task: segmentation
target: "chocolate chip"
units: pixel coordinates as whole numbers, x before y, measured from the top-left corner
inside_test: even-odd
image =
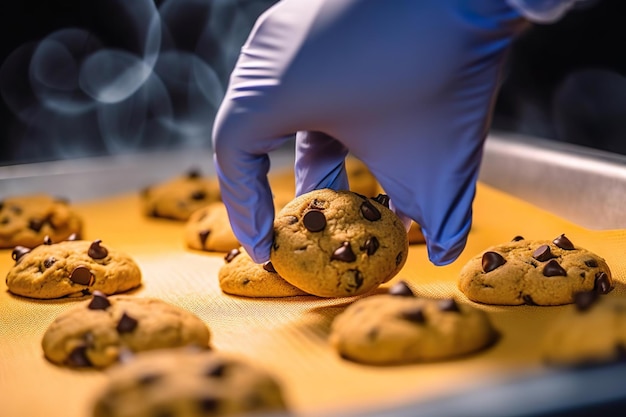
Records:
[[[364,279],[360,271],[355,269],[347,271],[352,273],[352,278],[348,284],[351,288],[353,288],[357,290],[361,287],[364,281]]]
[[[385,194],[377,194],[379,195],[372,199],[387,208],[389,208],[389,206],[390,198]]]
[[[571,241],[563,234],[561,234],[561,235],[553,240],[553,243],[558,247],[565,250],[574,250],[575,248]]]
[[[71,273],[70,276],[70,280],[76,284],[85,285],[89,285],[89,286],[93,285],[94,277],[90,270],[85,266],[80,266],[76,267]]]
[[[412,290],[409,286],[405,281],[400,281],[395,284],[389,288],[389,294],[395,296],[402,296],[411,297],[415,296]]]
[[[303,223],[306,229],[312,232],[318,232],[322,230],[326,227],[326,218],[322,211],[316,209],[308,210],[305,214],[303,218]]]
[[[223,376],[227,367],[226,364],[222,363],[216,363],[218,364],[213,364],[205,370],[204,375],[208,377],[214,378],[218,378]]]
[[[309,203],[309,208],[312,209],[323,210],[325,207],[325,200],[321,200],[316,198]]]
[[[594,291],[600,294],[608,294],[611,290],[611,284],[610,280],[608,276],[605,272],[600,272],[596,274],[594,284]]]
[[[492,271],[506,263],[506,261],[503,256],[495,252],[490,251],[483,253],[482,260],[482,268],[485,273],[491,272]]]
[[[541,245],[534,251],[532,257],[541,262],[543,262],[556,257],[556,256],[552,254],[549,246],[547,245]]]
[[[598,267],[598,264],[596,260],[594,259],[591,259],[584,261],[585,265],[592,268]]]
[[[203,230],[198,233],[198,236],[201,243],[202,247],[204,247],[207,240],[211,232],[210,230]]]
[[[5,225],[10,223],[10,218],[8,217],[2,217],[4,218],[0,219],[0,224],[1,224]]]
[[[560,276],[567,276],[567,273],[554,258],[545,265],[543,271],[543,275],[547,277]]]
[[[200,409],[203,412],[214,412],[218,410],[219,406],[219,399],[212,397],[205,397],[201,399],[199,399],[199,403]]]
[[[339,248],[334,251],[331,257],[331,260],[336,260],[344,262],[352,262],[356,261],[356,256],[353,251],[349,242],[345,241]]]
[[[53,243],[51,238],[47,235],[45,236],[43,241],[44,245],[52,245]]]
[[[117,333],[128,333],[133,331],[138,325],[138,321],[124,312],[119,321],[116,327]]]
[[[145,374],[141,374],[137,379],[137,381],[138,385],[143,386],[147,386],[152,385],[163,378],[163,375],[154,373],[147,373]]]
[[[42,228],[46,221],[45,219],[38,219],[34,218],[29,220],[29,228],[37,233],[41,231]]]
[[[191,199],[196,201],[200,201],[205,199],[207,196],[206,192],[202,190],[195,190],[191,195]]]
[[[402,263],[403,259],[403,253],[401,252],[399,252],[396,257],[395,260],[395,265],[398,266]]]
[[[91,310],[105,310],[112,305],[111,304],[107,297],[103,292],[99,291],[94,291],[92,300],[90,302],[87,307]]]
[[[201,177],[201,172],[196,168],[191,168],[187,173],[187,178],[190,179],[197,179]]]
[[[87,349],[87,345],[82,345],[73,349],[68,356],[66,361],[67,365],[75,367],[88,367],[92,365],[86,353]]]
[[[450,299],[439,300],[438,305],[440,311],[449,312],[460,312],[460,310],[457,303],[456,302],[453,298],[448,298]]]
[[[361,204],[360,209],[361,213],[365,219],[369,220],[370,221],[376,221],[380,219],[381,217],[381,213],[368,199]]]
[[[105,258],[108,254],[108,250],[105,247],[101,246],[101,240],[99,239],[94,241],[93,241],[88,250],[88,256],[92,258],[93,259],[101,259]]]
[[[227,253],[224,258],[225,262],[229,263],[237,256],[242,252],[237,248],[234,248]]]
[[[51,256],[51,257],[46,258],[43,263],[43,264],[46,269],[51,267],[56,261],[56,258],[55,258]]]
[[[10,206],[11,212],[12,210],[15,215],[21,215],[23,212],[22,208],[18,206],[12,205],[14,206]]]
[[[585,311],[589,309],[595,302],[598,298],[598,293],[594,291],[587,291],[583,292],[578,292],[573,295],[574,303],[577,310],[581,311]]]
[[[530,305],[533,306],[537,305],[535,301],[533,300],[532,296],[527,294],[528,295],[523,295],[522,298],[524,301],[526,305]]]
[[[0,201],[0,210],[1,212],[4,207],[4,201]]]
[[[512,240],[514,242],[524,240],[524,237],[519,235],[515,236]]]
[[[426,322],[426,318],[424,314],[423,309],[420,307],[411,310],[405,311],[404,310],[401,314],[403,319],[416,323],[422,324]]]
[[[29,253],[31,251],[30,249],[23,246],[17,246],[13,249],[12,254],[12,258],[16,263],[20,261],[22,257]]]
[[[271,262],[272,261],[268,261],[263,264],[263,269],[268,272],[272,273],[276,273],[276,271]]]
[[[370,256],[374,254],[380,246],[378,240],[375,236],[371,236],[373,237],[368,238],[363,246],[360,247],[361,250],[366,250],[367,255]]]

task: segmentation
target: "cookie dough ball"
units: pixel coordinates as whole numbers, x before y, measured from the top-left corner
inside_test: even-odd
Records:
[[[263,369],[235,356],[213,351],[201,351],[189,349],[170,349],[141,353],[125,364],[110,368],[108,372],[109,379],[104,388],[98,393],[94,407],[94,417],[137,417],[154,416],[187,417],[246,415],[261,413],[282,413],[287,411],[287,405],[278,380],[271,374]]]
[[[498,335],[486,313],[470,305],[460,303],[452,299],[435,299],[415,297],[405,283],[402,288],[392,287],[389,294],[375,295],[360,299],[352,304],[332,322],[330,342],[342,357],[361,363],[376,365],[387,365],[444,360],[481,351],[494,343]]]
[[[23,247],[16,247],[11,254],[15,263],[6,276],[6,284],[10,292],[27,297],[41,299],[49,299],[65,297],[78,297],[91,294],[98,290],[108,295],[124,292],[139,286],[142,279],[140,268],[130,256],[103,244],[101,240],[89,241],[81,240],[53,243],[47,239],[45,243],[30,250]]]
[[[148,187],[142,190],[141,195],[141,200],[143,212],[146,216],[182,221],[188,220],[192,213],[210,203],[216,201],[220,201],[221,197],[218,180],[213,177],[203,177],[198,170],[190,170],[186,175],[174,178],[168,181]]]
[[[600,297],[596,292],[576,293],[574,305],[570,306],[549,325],[542,344],[542,354],[546,363],[553,366],[584,366],[609,363],[624,360],[626,356],[626,298],[622,296],[616,296]]]
[[[232,230],[225,205],[221,202],[215,202],[209,204],[193,213],[187,221],[185,227],[185,242],[188,247],[194,249],[208,251],[226,252],[239,247],[239,243]]]
[[[101,293],[95,293],[92,299],[71,308],[58,316],[47,329],[42,340],[42,347],[46,358],[55,364],[73,367],[91,367],[104,368],[117,362],[127,353],[140,352],[148,350],[186,346],[209,347],[210,331],[203,321],[191,312],[157,299],[128,296],[123,295],[108,297]]]
[[[83,221],[66,200],[60,199],[44,194],[30,194],[6,198],[0,201],[0,248],[12,248],[16,246],[22,246],[28,248],[32,248],[41,244],[47,235],[54,242],[65,240],[74,235],[80,237],[83,227]]]
[[[271,261],[275,269],[286,281],[310,294],[325,297],[335,297],[352,296],[369,292],[396,275],[405,263],[408,252],[408,242],[406,230],[399,217],[387,207],[388,199],[383,194],[373,199],[348,191],[336,191],[329,189],[320,189],[301,195],[288,204],[277,214],[274,224],[274,241],[271,252]]]
[[[605,295],[613,288],[612,275],[608,265],[603,258],[583,248],[576,246],[563,234],[552,240],[527,240],[518,236],[510,242],[491,247],[471,259],[460,272],[459,289],[470,299],[477,302],[500,305],[519,305],[523,304],[544,306],[568,304],[574,302],[574,294],[579,292],[594,291]]]
[[[228,294],[240,296],[256,298],[267,297],[285,297],[303,295],[308,295],[305,292],[295,287],[283,279],[272,267],[270,262],[264,265],[256,264],[244,250],[238,248],[229,252],[225,258],[225,263],[218,272],[218,277],[220,286],[223,292]]]

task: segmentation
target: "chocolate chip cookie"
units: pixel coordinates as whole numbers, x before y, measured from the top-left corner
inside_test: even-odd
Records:
[[[622,296],[615,296],[601,297],[595,292],[576,293],[574,305],[568,306],[548,327],[542,345],[542,354],[546,363],[553,366],[585,366],[626,360],[626,298]]]
[[[95,291],[100,291],[108,295],[127,291],[141,284],[142,275],[139,267],[129,255],[115,250],[99,240],[92,241],[78,240],[55,243],[46,238],[45,243],[31,249],[19,246],[13,250],[12,255],[15,263],[8,273],[6,279],[6,284],[10,292],[22,296],[41,299],[49,299],[65,297],[78,297],[91,294]]]
[[[310,294],[325,297],[353,296],[371,291],[397,274],[405,263],[408,252],[408,240],[406,231],[399,217],[388,208],[388,198],[382,194],[373,199],[348,191],[336,191],[329,189],[321,189],[304,194],[288,203],[276,216],[274,224],[274,240],[271,252],[271,261],[275,269],[286,281]]]
[[[595,291],[601,294],[607,294],[613,287],[611,271],[603,258],[583,248],[576,246],[563,234],[552,240],[527,240],[519,235],[510,242],[489,248],[469,261],[460,272],[459,289],[471,300],[487,304],[510,305],[559,305],[573,303],[576,292]]]
[[[130,353],[156,349],[186,346],[196,346],[209,349],[210,332],[205,323],[198,317],[188,311],[158,299],[145,298],[123,295],[109,297],[97,291],[91,299],[80,303],[61,314],[52,322],[43,335],[42,346],[46,358],[55,364],[73,367],[107,367],[119,361],[126,353]]]
[[[241,415],[280,413],[287,411],[287,405],[278,380],[267,371],[241,358],[215,351],[202,351],[191,349],[170,349],[140,353],[127,363],[110,368],[107,373],[109,378],[106,385],[97,395],[93,417],[152,417],[156,416],[187,417]]]
[[[272,267],[270,262],[264,265],[256,264],[244,250],[237,248],[230,251],[225,258],[225,263],[218,272],[218,277],[220,286],[223,292],[228,294],[254,298],[269,297],[284,297],[302,295],[307,295],[305,292],[295,287],[283,279]]]
[[[141,191],[141,200],[144,214],[148,216],[181,221],[187,221],[193,212],[212,202],[221,200],[221,196],[217,179],[213,177],[208,177],[202,176],[198,170],[191,170],[185,175],[174,178],[168,181],[145,188]]]
[[[22,246],[28,248],[32,248],[40,244],[47,235],[54,241],[66,240],[71,235],[80,236],[83,228],[83,221],[66,200],[57,198],[44,194],[31,194],[6,198],[0,202],[0,248],[12,248],[16,246]]]
[[[330,343],[344,358],[358,362],[377,365],[389,365],[442,360],[478,352],[492,345],[497,339],[498,334],[486,313],[468,304],[460,303],[451,298],[447,299],[433,299],[414,296],[409,286],[402,281],[391,287],[389,294],[373,295],[359,300],[350,305],[346,310],[336,317],[331,326]]]
[[[184,236],[187,247],[194,249],[208,251],[228,252],[232,249],[240,247],[240,245],[232,230],[225,205],[221,202],[213,202],[195,211],[186,222]]]

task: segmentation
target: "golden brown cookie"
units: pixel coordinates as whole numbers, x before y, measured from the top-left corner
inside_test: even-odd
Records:
[[[186,221],[191,215],[195,211],[212,202],[221,200],[221,196],[217,179],[213,177],[204,177],[196,170],[190,170],[187,174],[156,185],[144,188],[141,193],[141,201],[144,214],[148,216],[182,221]]]
[[[288,204],[277,214],[274,224],[274,241],[271,253],[271,261],[275,269],[286,281],[308,293],[324,297],[337,297],[358,295],[371,291],[397,274],[405,263],[408,252],[408,242],[406,230],[399,217],[387,207],[388,199],[382,195],[372,199],[349,191],[335,191],[328,188],[310,192],[298,197]]]
[[[186,346],[196,346],[202,348],[209,348],[210,332],[205,323],[191,312],[157,299],[136,297],[123,295],[108,297],[96,291],[92,299],[81,303],[60,314],[48,327],[42,339],[42,348],[47,359],[56,364],[74,367],[107,367],[117,362],[127,353],[140,352],[148,350]]]
[[[613,287],[611,271],[603,258],[583,248],[574,246],[564,234],[552,240],[528,240],[518,236],[510,242],[491,247],[471,259],[460,272],[459,289],[471,300],[487,304],[514,305],[526,304],[533,305],[559,305],[573,303],[575,293],[593,290],[606,295]]]
[[[238,248],[229,252],[225,258],[225,263],[218,272],[218,277],[220,286],[223,292],[233,295],[256,298],[267,297],[285,297],[303,295],[307,295],[307,293],[295,287],[286,281],[271,267],[271,263],[264,265],[256,264],[243,249]]]
[[[375,295],[360,299],[352,304],[332,322],[330,342],[342,357],[361,363],[380,365],[387,365],[442,360],[478,352],[492,345],[497,339],[497,333],[486,313],[468,304],[460,303],[452,299],[436,299],[415,297],[406,283],[400,282],[390,289],[390,294]]]
[[[140,285],[142,276],[139,267],[129,255],[118,251],[105,244],[101,240],[89,241],[82,240],[53,243],[48,239],[47,242],[30,250],[23,247],[16,247],[11,254],[16,263],[9,271],[6,278],[6,284],[10,292],[22,296],[41,299],[48,299],[66,297],[78,297],[91,294],[95,291],[100,291],[108,295],[127,291]]]
[[[213,202],[195,211],[186,222],[184,235],[186,245],[190,248],[199,250],[210,251],[227,252],[235,248],[239,247],[239,243],[232,230],[225,205],[221,202]]]
[[[189,349],[170,349],[140,353],[127,363],[113,367],[108,370],[108,380],[105,386],[97,395],[93,413],[94,417],[152,417],[157,416],[188,417],[244,415],[268,415],[272,413],[283,413],[287,411],[287,405],[280,385],[275,376],[248,361],[238,357],[220,352]]]
[[[82,218],[77,214],[66,200],[60,199],[44,194],[31,194],[6,198],[0,202],[0,248],[12,248],[16,246],[31,248],[41,244],[46,236],[55,241],[64,240],[75,234],[79,238],[83,228]]]

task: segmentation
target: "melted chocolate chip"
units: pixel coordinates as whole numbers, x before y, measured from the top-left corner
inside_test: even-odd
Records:
[[[389,206],[390,198],[385,194],[377,194],[379,195],[372,199],[387,208],[389,208]]]
[[[133,331],[138,325],[138,321],[124,312],[119,321],[116,327],[117,333],[129,333]]]
[[[541,245],[534,251],[532,257],[541,262],[543,262],[551,259],[556,257],[556,256],[552,254],[549,246],[547,245]]]
[[[237,256],[242,252],[237,248],[234,248],[227,253],[224,258],[225,262],[229,263]]]
[[[547,277],[560,276],[567,276],[567,273],[554,258],[545,265],[543,271],[543,275]]]
[[[322,230],[326,227],[326,218],[322,211],[314,209],[307,211],[303,218],[303,223],[306,229],[312,232],[318,232]]]
[[[80,266],[76,267],[71,273],[70,276],[70,280],[76,284],[85,285],[89,285],[89,286],[93,285],[93,281],[94,279],[93,275],[89,269],[85,266]]]
[[[482,268],[485,273],[491,272],[492,271],[506,263],[506,261],[503,256],[495,252],[490,251],[483,253],[482,260]]]
[[[349,242],[345,241],[340,247],[334,251],[331,257],[331,260],[336,260],[344,262],[352,262],[356,261],[356,256],[353,251]]]
[[[612,288],[611,289],[611,284],[610,280],[608,276],[605,272],[600,272],[596,274],[594,284],[594,291],[600,294],[606,294],[610,292]]]
[[[561,234],[561,235],[553,240],[553,243],[558,247],[564,250],[574,250],[575,248],[571,241],[563,234]]]
[[[43,241],[44,245],[52,245],[53,243],[51,238],[47,235],[45,236]]]
[[[41,231],[42,228],[46,221],[45,219],[38,219],[34,218],[29,220],[29,228],[37,233]]]
[[[584,264],[589,267],[593,268],[598,267],[598,264],[596,260],[594,259],[590,259],[585,261],[584,260]]]
[[[86,353],[87,349],[87,345],[82,345],[73,349],[68,356],[66,361],[67,365],[75,367],[88,367],[92,365]]]
[[[268,261],[263,264],[263,269],[268,272],[272,273],[276,273],[276,271],[271,262],[272,261]]]
[[[43,263],[43,264],[46,269],[51,267],[56,261],[56,258],[55,258],[51,256],[51,257],[46,258]]]
[[[361,213],[365,219],[373,222],[379,220],[381,217],[381,213],[368,199],[361,204],[360,209]]]
[[[587,291],[585,292],[581,292],[575,293],[573,297],[575,306],[577,310],[581,311],[585,311],[589,309],[595,302],[598,298],[598,293],[594,291]]]
[[[512,240],[514,242],[524,240],[524,237],[519,235],[515,236]]]
[[[211,232],[210,230],[203,230],[198,233],[198,236],[201,243],[202,247],[204,247],[209,236]]]
[[[30,249],[23,246],[17,246],[13,249],[12,254],[12,258],[16,263],[20,261],[22,257],[29,253],[31,251]]]
[[[460,312],[459,306],[453,298],[448,298],[450,299],[445,299],[438,302],[438,306],[440,311],[449,312]]]
[[[411,310],[403,311],[402,314],[402,318],[409,321],[416,323],[422,324],[426,322],[426,318],[424,314],[423,310],[420,306],[420,308],[416,308]]]
[[[412,290],[409,286],[405,281],[400,281],[395,284],[389,288],[389,294],[395,296],[402,296],[411,297],[415,296]]]
[[[105,310],[112,305],[111,304],[107,297],[103,292],[99,291],[94,291],[92,300],[90,302],[87,307],[91,310]]]
[[[101,259],[105,258],[108,254],[108,250],[105,247],[101,246],[101,240],[98,239],[98,240],[93,241],[88,250],[88,256],[92,258],[93,259]]]
[[[378,240],[375,236],[371,236],[373,237],[368,238],[363,246],[360,247],[361,250],[366,250],[367,255],[370,256],[374,254],[378,249],[380,245]]]

